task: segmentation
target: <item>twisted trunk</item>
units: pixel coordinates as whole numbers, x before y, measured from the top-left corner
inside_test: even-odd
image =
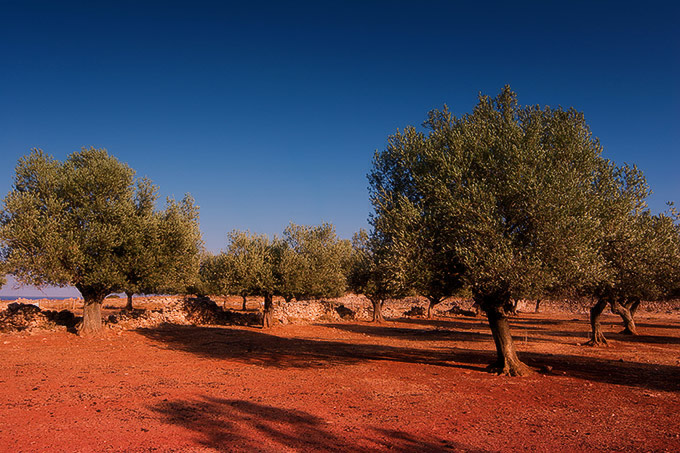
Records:
[[[263,323],[263,328],[270,328],[273,324],[273,295],[268,293],[264,295],[264,300]]]
[[[373,311],[373,317],[372,322],[380,323],[384,322],[384,319],[382,314],[382,310],[383,300],[379,299],[375,299],[374,301],[372,298],[371,303],[372,301]]]
[[[640,305],[641,301],[636,299],[629,303],[629,305],[627,307],[630,312],[632,317],[634,317]]]
[[[624,325],[624,329],[621,333],[628,335],[637,335],[636,327],[634,322],[633,315],[630,310],[626,305],[614,301],[611,305],[612,311],[617,314],[622,318]]]
[[[598,299],[597,303],[590,309],[591,338],[586,344],[592,346],[600,346],[607,345],[607,341],[602,331],[600,320],[601,315],[606,307],[608,302],[604,299]]]
[[[82,295],[84,300],[83,311],[83,320],[78,328],[78,332],[80,336],[98,335],[103,331],[103,327],[101,313],[101,309],[103,301],[109,291],[105,290],[88,287],[82,287],[76,286]]]
[[[428,296],[428,300],[429,302],[427,310],[427,318],[431,320],[432,314],[432,310],[435,306],[441,302],[443,298],[439,298],[434,296]]]
[[[126,291],[125,293],[127,297],[127,303],[125,309],[130,311],[133,310],[133,293],[129,292]]]
[[[511,334],[507,316],[507,309],[510,304],[510,298],[507,291],[499,291],[492,294],[475,294],[475,303],[485,311],[496,347],[497,356],[496,361],[489,365],[488,369],[501,375],[514,376],[522,376],[531,374],[531,369],[518,358]]]
[[[246,305],[247,301],[247,297],[246,295],[242,295],[242,309],[244,312],[247,308]]]
[[[531,373],[530,368],[520,360],[517,355],[513,340],[510,331],[508,320],[504,310],[499,307],[489,307],[486,311],[487,317],[492,333],[497,353],[497,360],[489,366],[490,370],[502,375],[513,376],[524,376]]]

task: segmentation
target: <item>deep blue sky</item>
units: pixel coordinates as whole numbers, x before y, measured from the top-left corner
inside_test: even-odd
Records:
[[[387,136],[405,125],[420,125],[428,110],[447,104],[457,115],[470,111],[479,92],[495,95],[506,82],[518,93],[520,103],[571,106],[584,112],[594,134],[600,138],[609,159],[635,163],[643,169],[654,192],[649,204],[655,212],[662,210],[666,201],[678,199],[680,158],[680,7],[677,2],[546,2],[360,1],[334,2],[209,2],[137,1],[45,2],[0,0],[0,194],[8,192],[17,159],[37,146],[61,160],[82,146],[103,147],[160,186],[162,196],[192,193],[201,209],[201,224],[207,248],[215,252],[225,246],[225,233],[233,228],[276,234],[290,221],[305,224],[332,221],[343,238],[366,226],[369,209],[366,177],[374,150],[385,147]]]

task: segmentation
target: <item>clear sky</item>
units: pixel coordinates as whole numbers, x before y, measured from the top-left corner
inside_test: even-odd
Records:
[[[635,163],[644,171],[654,192],[649,204],[656,213],[680,194],[680,1],[465,2],[433,1],[256,2],[156,1],[0,1],[0,194],[9,191],[16,160],[37,146],[61,160],[82,146],[102,147],[157,184],[163,196],[193,195],[201,209],[201,225],[207,248],[216,252],[226,245],[225,232],[236,228],[271,234],[280,233],[289,221],[303,224],[334,223],[342,238],[367,225],[369,209],[366,176],[375,150],[385,148],[387,136],[403,126],[421,124],[429,110],[446,104],[458,115],[472,110],[479,92],[493,95],[509,83],[523,104],[561,105],[581,110],[611,160]],[[8,284],[0,294],[15,293]]]

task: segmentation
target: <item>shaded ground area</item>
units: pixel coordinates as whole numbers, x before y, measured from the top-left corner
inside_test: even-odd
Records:
[[[266,331],[250,327],[166,325],[129,331],[111,330],[101,339],[81,338],[65,332],[0,334],[0,450],[9,451],[425,451],[591,450],[676,451],[680,449],[680,428],[675,420],[680,403],[680,321],[667,315],[641,317],[639,338],[623,336],[617,317],[605,316],[604,328],[613,345],[600,349],[581,346],[587,339],[588,324],[585,317],[524,314],[513,320],[513,332],[522,358],[541,372],[527,378],[503,378],[486,373],[485,367],[493,357],[493,342],[483,320],[472,318],[405,319],[377,326],[362,322],[280,326]]]

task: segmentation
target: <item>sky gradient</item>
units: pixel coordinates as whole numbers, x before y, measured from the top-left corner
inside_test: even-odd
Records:
[[[192,193],[201,209],[201,225],[207,248],[215,252],[225,247],[227,230],[242,229],[271,234],[280,233],[288,223],[313,224],[332,222],[342,238],[367,225],[369,210],[366,176],[375,150],[385,148],[387,136],[406,125],[420,125],[430,110],[447,104],[456,115],[471,111],[479,92],[494,95],[507,83],[518,93],[520,103],[573,107],[584,112],[593,132],[601,140],[605,156],[617,162],[635,163],[644,171],[654,193],[648,202],[655,213],[663,210],[667,201],[678,199],[680,158],[680,7],[677,2],[545,2],[361,1],[331,2],[193,2],[153,1],[43,2],[0,0],[0,194],[10,191],[16,160],[36,146],[61,160],[82,146],[102,147],[157,184],[163,197]],[[0,294],[17,293],[8,284]]]

